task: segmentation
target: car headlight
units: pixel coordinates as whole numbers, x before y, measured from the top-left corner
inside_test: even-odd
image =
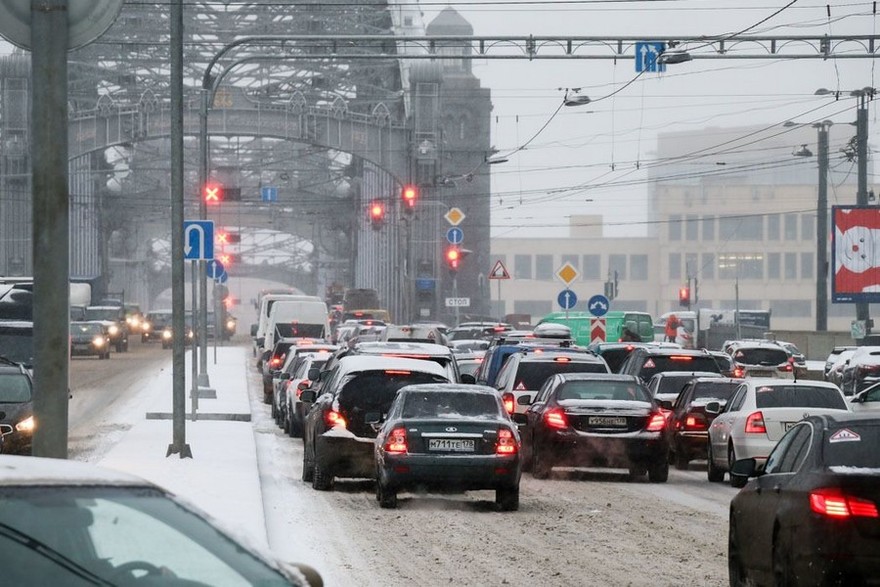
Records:
[[[236,322],[232,320],[228,320],[226,324],[226,328],[229,330],[234,330],[236,326]]]
[[[19,432],[33,432],[35,424],[33,416],[30,416],[15,425],[15,429]]]
[[[151,330],[152,327],[150,323],[146,322],[144,322],[141,327],[144,332]]]
[[[93,345],[97,347],[101,347],[105,344],[105,340],[103,336],[96,336],[93,340]]]
[[[115,325],[113,325],[109,327],[109,331],[110,335],[115,335],[119,332],[119,328]]]
[[[165,339],[171,339],[173,335],[172,331],[170,330],[164,330],[162,334],[162,337]]]

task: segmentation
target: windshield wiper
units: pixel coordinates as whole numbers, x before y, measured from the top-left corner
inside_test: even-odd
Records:
[[[38,540],[0,521],[0,537],[5,537],[26,547],[91,584],[112,587],[114,584],[93,573],[68,557]]]

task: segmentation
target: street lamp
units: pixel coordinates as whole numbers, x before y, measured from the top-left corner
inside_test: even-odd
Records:
[[[820,332],[827,331],[828,303],[827,284],[827,236],[828,232],[827,189],[828,155],[828,132],[833,123],[829,119],[809,125],[818,130],[818,183],[817,216],[816,228],[817,232],[816,275],[816,289],[815,293],[816,311],[816,330]],[[794,156],[809,157],[813,155],[805,145],[793,152]],[[791,121],[787,121],[782,125],[787,127],[806,126]]]

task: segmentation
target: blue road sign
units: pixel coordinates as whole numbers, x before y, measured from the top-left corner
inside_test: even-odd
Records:
[[[278,199],[278,187],[261,187],[261,200],[264,202],[276,202]]]
[[[658,63],[658,57],[666,48],[665,42],[646,42],[637,42],[635,45],[635,68],[636,72],[663,72],[667,69],[664,63]]]
[[[448,229],[446,236],[447,239],[450,244],[460,244],[463,240],[463,230],[458,227],[453,227]]]
[[[435,278],[416,278],[415,280],[416,290],[429,292],[430,291],[434,291],[435,287]]]
[[[184,259],[192,261],[209,260],[214,259],[214,222],[205,220],[184,220]]]
[[[587,304],[588,311],[597,317],[602,317],[610,310],[610,301],[605,295],[597,294],[590,298]]]
[[[217,260],[210,260],[206,265],[206,272],[208,277],[216,280],[222,275],[226,274],[225,268],[221,262]]]
[[[215,282],[222,285],[228,282],[228,273],[224,270],[220,275],[214,278]]]
[[[577,303],[577,296],[575,292],[569,289],[565,289],[558,294],[557,301],[561,308],[567,310],[571,309],[575,307]]]

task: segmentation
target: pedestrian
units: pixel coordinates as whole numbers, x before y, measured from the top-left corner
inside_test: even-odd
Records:
[[[680,324],[679,320],[675,314],[671,314],[668,318],[665,325],[665,340],[668,342],[676,342],[677,335],[677,331]]]

